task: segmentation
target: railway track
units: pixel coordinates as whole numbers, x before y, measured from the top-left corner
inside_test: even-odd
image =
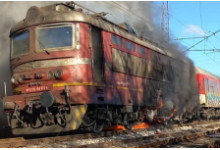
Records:
[[[119,134],[128,132],[126,131],[106,131],[98,134],[94,133],[78,134],[71,135],[57,136],[52,137],[34,138],[30,138],[18,137],[12,138],[0,139],[0,148],[9,148],[26,147],[31,147],[37,145],[39,145],[39,143],[47,144],[49,145],[52,143],[62,142],[69,141],[75,141],[81,139],[85,140],[95,138],[107,137],[115,135],[116,136]]]
[[[220,122],[213,121],[209,122],[195,122],[187,125],[181,126],[174,126],[169,128],[163,129],[159,126],[155,127],[151,127],[147,129],[143,129],[127,131],[105,131],[98,134],[93,133],[79,134],[60,136],[48,137],[28,139],[21,137],[14,138],[0,139],[0,148],[10,148],[23,147],[27,148],[60,147],[64,148],[75,147],[80,147],[85,148],[89,147],[93,148],[98,147],[151,147],[218,147],[220,140],[220,133],[219,135],[220,127]]]
[[[168,134],[161,134],[157,135],[157,134],[150,136],[135,137],[124,139],[113,141],[106,141],[98,144],[82,145],[78,147],[88,148],[91,147],[93,148],[100,147],[104,148],[109,147],[113,147],[134,148],[147,148],[166,147],[166,148],[170,147],[174,148],[175,147],[203,147],[216,147],[217,144],[220,143],[220,136],[218,137],[214,136],[220,131],[220,126],[216,127],[207,126],[207,128],[211,128],[213,129],[205,130],[188,130],[184,132],[179,132]],[[214,137],[210,137],[209,135],[210,131],[212,133]]]
[[[164,145],[164,147],[169,148],[167,147],[172,148],[215,148],[220,147],[220,130],[216,131],[218,132],[214,131],[205,133],[206,134],[202,133],[194,136],[194,137],[183,140],[177,141],[175,143]]]

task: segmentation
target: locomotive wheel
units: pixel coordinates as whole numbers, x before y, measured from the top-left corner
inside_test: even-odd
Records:
[[[3,101],[0,97],[0,113],[4,110],[4,106]]]
[[[31,124],[31,128],[35,129],[43,127],[44,125],[43,121],[39,118],[41,117],[39,115],[34,122],[32,120]]]
[[[85,127],[89,127],[94,125],[96,121],[94,120],[93,120],[86,115],[85,115],[82,122]]]
[[[104,124],[104,120],[102,120],[98,119],[97,121],[96,119],[94,126],[93,125],[93,130],[95,133],[99,133],[103,130]]]
[[[132,128],[132,126],[130,122],[129,124],[128,117],[128,113],[126,113],[125,115],[124,113],[123,119],[123,123],[126,129],[131,130]]]
[[[125,128],[129,130],[131,130],[132,129],[132,125],[128,123],[126,126],[125,124]]]

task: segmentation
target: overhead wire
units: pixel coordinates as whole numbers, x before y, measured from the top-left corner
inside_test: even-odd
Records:
[[[203,39],[194,44],[190,47],[185,50],[184,52],[189,51],[190,51],[190,49],[199,44],[205,40],[210,38],[211,36],[216,35],[219,31],[220,33],[220,29],[216,31],[211,34]]]
[[[109,2],[111,1],[107,1],[107,3],[113,4],[119,8],[120,9],[128,12],[128,13],[133,15],[137,17],[142,20],[144,19],[144,18],[136,14],[132,13],[126,8],[118,3],[114,1]]]
[[[203,2],[199,1],[199,5],[200,15],[200,22],[202,30],[205,31],[204,28],[203,24],[203,20],[202,17],[203,19],[202,14],[202,3]],[[215,44],[212,44],[214,43],[210,40],[206,40],[215,48],[213,49],[216,49]],[[206,50],[205,49],[205,43],[204,41],[203,48],[204,46],[204,51],[208,51]],[[217,52],[218,51],[214,51],[215,52],[207,53],[205,54],[209,54]],[[205,37],[204,36],[204,38],[205,38]]]
[[[201,4],[202,6],[201,1],[199,1],[199,5],[200,15],[200,22],[202,30],[204,31],[203,25],[202,14],[202,8]]]
[[[200,22],[202,30],[205,31],[203,25],[203,21],[202,17],[203,19],[202,14],[202,4],[203,3],[199,2],[199,6],[200,18]],[[205,40],[207,41],[204,41],[203,46],[204,51],[205,50],[206,44],[206,42],[209,40]],[[204,37],[205,39],[205,36]]]
[[[219,65],[220,65],[220,63],[219,63],[212,59],[209,55],[205,54],[206,56],[210,58],[213,62]]]
[[[220,49],[205,49],[207,50],[201,49],[194,49],[189,51],[219,51],[220,53]]]

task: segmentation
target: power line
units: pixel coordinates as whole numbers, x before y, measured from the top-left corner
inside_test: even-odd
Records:
[[[180,38],[172,39],[175,40],[187,40],[190,39],[188,40],[199,38],[205,38],[209,36],[202,36],[200,37],[190,37]]]
[[[218,65],[220,65],[220,64],[213,59],[208,55],[204,53],[207,57],[211,59],[212,61]]]
[[[196,49],[198,50],[188,50],[191,51],[213,51],[214,52],[219,51],[220,53],[220,49],[205,49],[207,50],[203,49],[204,50],[200,49]]]
[[[211,34],[205,38],[196,43],[190,47],[185,50],[184,52],[188,51],[195,46],[199,44],[205,40],[211,37],[212,36],[217,34],[220,30],[217,30],[217,31]]]
[[[200,15],[200,21],[202,29],[204,30],[203,26],[202,13],[201,2],[199,2]]]
[[[140,16],[130,12],[129,10],[118,3],[114,1],[112,2],[111,3],[112,3],[116,5],[117,7],[118,5],[118,8],[122,10],[121,8],[123,8],[124,11],[126,11],[135,16],[142,20],[146,20],[144,18]],[[109,3],[110,3],[110,2],[109,2]]]

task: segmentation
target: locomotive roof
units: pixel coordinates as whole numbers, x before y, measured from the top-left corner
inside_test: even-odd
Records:
[[[205,70],[198,67],[194,67],[196,68],[195,71],[196,69],[196,73],[198,73],[206,75],[218,80],[220,80],[220,77],[213,74]]]
[[[10,36],[14,34],[16,31],[21,30],[29,26],[51,23],[62,22],[82,22],[87,23],[100,28],[107,31],[114,33],[133,41],[137,43],[147,47],[158,52],[171,57],[175,57],[171,53],[160,48],[151,42],[145,39],[138,38],[138,37],[134,35],[129,33],[127,30],[122,27],[107,20],[102,17],[85,13],[76,9],[72,9],[65,4],[55,4],[43,7],[38,7],[34,6],[30,7],[28,11],[27,10],[26,18],[14,25],[10,32]]]

